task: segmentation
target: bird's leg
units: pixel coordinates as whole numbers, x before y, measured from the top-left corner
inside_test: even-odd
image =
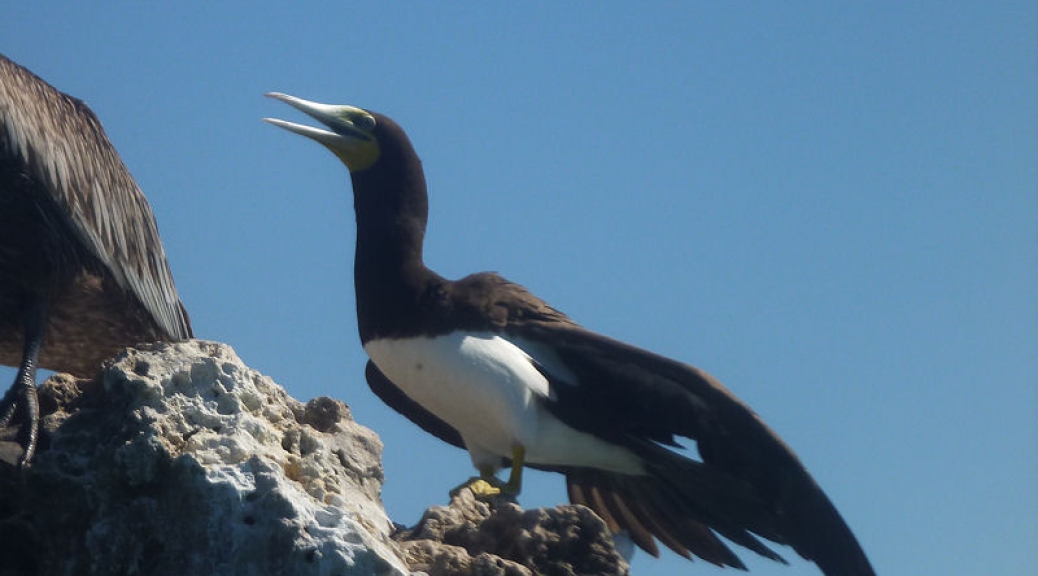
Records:
[[[523,467],[525,463],[525,448],[521,445],[516,444],[512,450],[512,464],[508,481],[501,488],[502,493],[507,495],[516,496],[521,492]]]
[[[512,448],[512,464],[508,481],[503,483],[496,477],[494,466],[479,466],[479,476],[471,478],[457,488],[451,491],[452,496],[460,489],[467,488],[473,492],[477,498],[490,498],[501,495],[508,496],[517,496],[521,490],[523,466],[525,462],[525,448],[519,444]]]
[[[42,298],[34,298],[25,312],[24,323],[25,340],[22,360],[14,382],[0,403],[0,428],[4,428],[11,423],[17,413],[21,412],[22,423],[19,435],[23,451],[18,463],[22,468],[30,465],[36,448],[39,422],[39,407],[37,391],[35,382],[40,351],[43,343],[46,325],[46,308]]]

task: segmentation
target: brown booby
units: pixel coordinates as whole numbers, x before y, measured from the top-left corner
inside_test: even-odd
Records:
[[[564,474],[571,501],[593,508],[614,532],[625,531],[639,547],[658,556],[657,540],[685,557],[697,556],[718,565],[744,567],[722,538],[777,561],[784,561],[759,538],[787,545],[819,566],[827,576],[869,576],[875,574],[852,531],[791,449],[747,406],[710,375],[694,367],[586,330],[521,286],[492,273],[478,273],[456,280],[445,279],[423,264],[423,243],[428,211],[426,184],[420,160],[402,128],[385,115],[350,106],[321,104],[274,92],[270,96],[294,107],[323,124],[326,130],[270,118],[266,121],[319,142],[333,152],[350,170],[356,216],[355,288],[360,339],[370,359],[365,372],[371,389],[387,404],[435,436],[467,450],[483,481],[476,486],[486,493],[519,493],[523,465]],[[701,460],[680,453],[679,437],[695,440]],[[493,474],[505,465],[511,468],[508,482],[500,483]]]

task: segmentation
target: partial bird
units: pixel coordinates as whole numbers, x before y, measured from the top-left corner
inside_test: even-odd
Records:
[[[193,336],[188,316],[178,296],[151,209],[93,113],[81,100],[62,93],[28,70],[0,54],[0,363],[19,367],[15,380],[0,403],[0,429],[19,421],[20,466],[30,465],[36,449],[39,413],[35,383],[38,367],[85,377],[94,376],[104,360],[126,347],[145,342],[188,339]]]
[[[493,273],[478,273],[456,280],[445,279],[423,264],[423,241],[428,217],[428,196],[421,162],[403,129],[387,116],[351,106],[322,104],[279,93],[268,94],[324,124],[324,129],[266,117],[267,122],[322,143],[348,167],[352,183],[356,216],[355,288],[360,339],[369,357],[365,375],[372,390],[391,407],[442,440],[467,450],[481,478],[471,485],[480,495],[519,494],[524,466],[563,473],[571,502],[591,507],[614,532],[626,531],[635,544],[658,557],[657,540],[687,559],[696,556],[720,566],[746,567],[722,538],[776,561],[785,561],[760,539],[790,546],[829,576],[870,576],[875,573],[852,531],[791,449],[752,410],[710,375],[696,368],[587,330],[524,288]],[[696,441],[701,461],[681,454],[680,437]],[[508,481],[500,482],[494,473],[509,466]]]

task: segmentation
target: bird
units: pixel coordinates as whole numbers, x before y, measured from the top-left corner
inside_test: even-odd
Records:
[[[0,54],[0,363],[18,367],[16,378],[0,403],[0,428],[7,428],[20,419],[18,466],[30,466],[36,450],[40,414],[35,383],[38,367],[83,377],[94,376],[104,361],[124,348],[144,342],[191,339],[192,331],[188,314],[178,295],[152,211],[139,188],[106,135],[98,118],[84,102],[61,92],[23,66]]]
[[[488,271],[449,281],[424,264],[423,243],[428,217],[428,193],[421,161],[404,130],[386,115],[353,106],[324,104],[273,91],[266,95],[293,107],[324,125],[320,128],[268,117],[266,122],[321,143],[346,164],[352,184],[356,222],[354,276],[359,336],[368,358],[364,374],[371,390],[389,406],[441,440],[467,450],[479,475],[470,485],[482,497],[520,493],[523,466],[564,474],[570,501],[593,509],[614,533],[624,532],[642,549],[658,557],[658,541],[684,557],[744,569],[745,565],[722,538],[770,559],[785,562],[764,540],[789,546],[828,576],[872,576],[875,572],[851,529],[793,451],[754,411],[705,371],[586,329],[520,285]],[[699,459],[682,453],[682,441],[695,441]],[[502,468],[509,468],[507,482],[495,477]]]

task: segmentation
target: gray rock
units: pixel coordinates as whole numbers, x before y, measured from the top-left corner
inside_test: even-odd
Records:
[[[125,351],[93,381],[77,381],[61,374],[41,386],[46,417],[43,424],[49,444],[25,473],[3,465],[0,481],[0,569],[0,574],[165,575],[368,575],[409,573],[388,537],[392,527],[378,499],[381,484],[380,441],[374,433],[353,422],[346,404],[322,397],[303,406],[270,379],[246,367],[227,345],[193,341]]]
[[[77,380],[65,374],[52,377],[39,388],[43,417],[40,449],[30,470],[14,469],[20,449],[0,435],[0,575],[169,575],[404,575],[412,570],[432,576],[458,575],[503,576],[551,575],[560,576],[627,574],[627,565],[614,550],[606,527],[590,510],[576,505],[525,511],[506,499],[477,500],[468,489],[458,490],[447,507],[431,507],[414,528],[395,532],[381,504],[381,442],[374,433],[354,422],[345,403],[322,397],[303,404],[293,399],[276,383],[244,365],[228,345],[192,341],[133,348],[117,356],[94,380]]]
[[[629,574],[627,562],[615,551],[611,536],[602,520],[586,507],[569,505],[525,511],[509,499],[500,497],[488,500],[477,499],[469,489],[463,488],[455,491],[448,506],[429,508],[415,527],[398,532],[394,537],[399,542],[412,569],[424,571],[431,576],[528,576],[536,574],[559,576],[617,576]]]

